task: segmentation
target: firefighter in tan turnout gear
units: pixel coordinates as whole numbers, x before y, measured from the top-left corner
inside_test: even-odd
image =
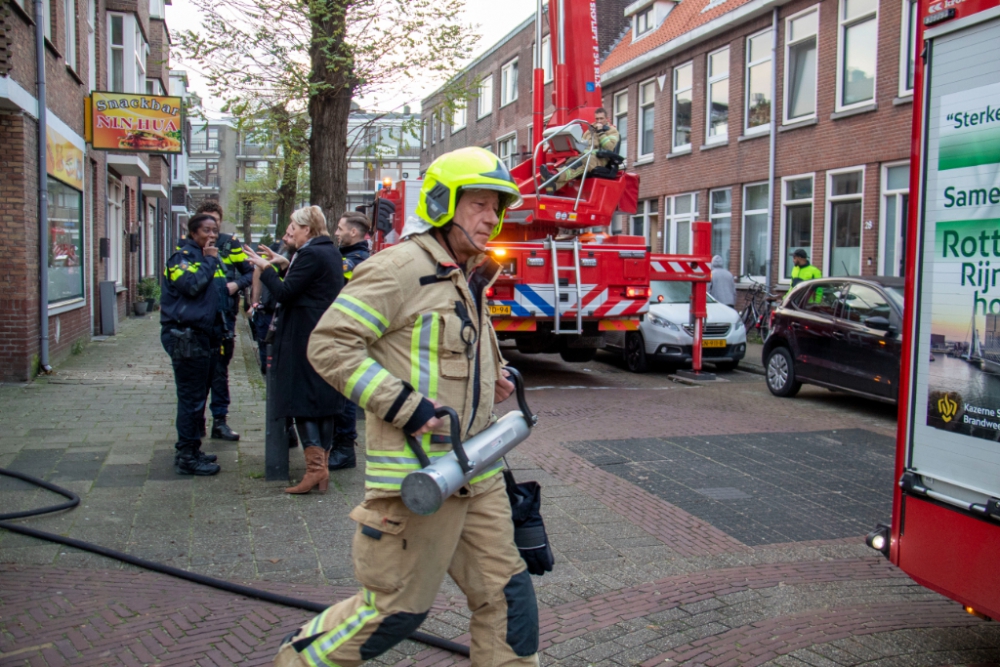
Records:
[[[538,665],[538,611],[531,578],[515,544],[511,510],[500,461],[446,500],[438,512],[424,517],[408,511],[399,495],[404,475],[422,466],[407,441],[408,433],[432,460],[450,451],[449,423],[434,417],[435,405],[454,407],[460,417],[463,440],[480,432],[491,424],[494,404],[507,398],[515,387],[504,375],[497,340],[487,313],[486,292],[501,268],[484,254],[485,244],[499,232],[505,210],[521,197],[506,167],[489,151],[471,146],[439,157],[426,172],[416,213],[421,220],[408,219],[403,242],[374,255],[355,270],[354,277],[314,329],[307,354],[318,373],[367,412],[366,499],[349,514],[358,524],[353,543],[354,572],[363,587],[355,596],[326,610],[285,640],[274,663],[279,666],[351,667],[378,656],[414,632],[427,616],[447,572],[463,590],[471,610],[471,659],[474,666]]]

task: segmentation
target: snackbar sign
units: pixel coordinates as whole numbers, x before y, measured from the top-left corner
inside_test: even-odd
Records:
[[[85,125],[86,139],[94,149],[121,152],[167,153],[182,153],[182,133],[183,121],[180,97],[142,95],[106,92],[93,92],[90,97],[85,99]]]

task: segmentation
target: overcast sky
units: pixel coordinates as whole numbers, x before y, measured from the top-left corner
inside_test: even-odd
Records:
[[[519,24],[534,13],[537,0],[466,0],[466,9],[462,22],[475,25],[481,36],[473,58],[486,50]],[[198,30],[200,26],[200,14],[189,0],[173,0],[173,4],[166,7],[168,27],[173,34],[186,29]],[[192,64],[183,62],[177,53],[172,53],[172,65],[174,69],[182,68],[188,70],[191,89],[202,97],[208,111],[218,111],[222,103],[212,99],[205,81]],[[385,99],[376,98],[359,100],[363,107],[372,110],[388,110],[408,100],[384,95]],[[429,80],[418,95],[427,95],[441,82]],[[419,98],[410,103],[413,112],[419,111]]]

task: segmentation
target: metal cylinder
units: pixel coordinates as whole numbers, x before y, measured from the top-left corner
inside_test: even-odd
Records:
[[[470,472],[464,472],[454,452],[436,459],[432,465],[409,473],[402,482],[401,497],[407,508],[419,515],[430,515],[437,511],[445,500],[474,478],[481,474],[529,436],[531,429],[528,420],[521,411],[512,411],[498,420],[495,424],[463,443],[471,468]]]

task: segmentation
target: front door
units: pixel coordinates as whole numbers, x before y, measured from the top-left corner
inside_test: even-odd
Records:
[[[845,388],[888,398],[895,398],[897,389],[899,357],[899,322],[886,297],[874,287],[858,283],[850,285],[849,291],[843,296],[834,335],[835,362],[831,368],[831,381]],[[893,332],[870,327],[867,322],[873,318],[882,318],[895,326]]]
[[[844,289],[844,283],[830,281],[811,283],[798,300],[798,310],[789,325],[795,342],[793,346],[796,355],[795,362],[795,373],[805,378],[830,383],[831,367],[834,362],[834,354],[832,348],[836,311],[841,293]]]

